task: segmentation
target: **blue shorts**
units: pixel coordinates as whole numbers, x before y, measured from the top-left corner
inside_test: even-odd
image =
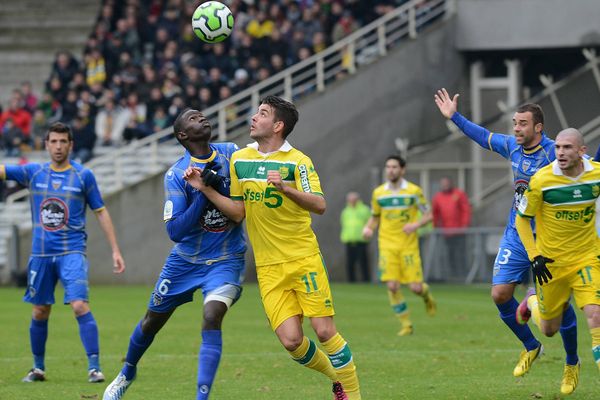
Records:
[[[56,284],[59,278],[64,288],[64,304],[68,304],[76,300],[88,301],[89,295],[88,272],[88,262],[84,254],[78,253],[57,256],[39,257],[30,257],[28,264],[28,285],[23,300],[36,305],[49,305],[55,303],[54,292]]]
[[[494,263],[492,285],[516,283],[520,283],[524,281],[528,281],[531,265],[525,249],[515,228],[507,227],[500,243],[498,252]]]
[[[150,297],[148,308],[152,311],[159,313],[168,312],[185,303],[191,302],[195,291],[201,288],[204,297],[228,283],[239,288],[236,292],[233,302],[237,301],[241,294],[241,285],[244,277],[245,267],[244,258],[238,258],[219,260],[214,260],[195,264],[189,263],[175,253],[171,253],[167,259]]]

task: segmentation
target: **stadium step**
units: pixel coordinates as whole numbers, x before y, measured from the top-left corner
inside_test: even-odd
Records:
[[[3,0],[0,9],[0,50],[2,57],[0,64],[0,102],[4,103],[9,97],[12,90],[18,86],[20,82],[27,80],[31,82],[35,93],[42,94],[45,82],[48,78],[55,55],[60,50],[67,50],[79,55],[88,36],[92,30],[94,22],[99,12],[100,2],[83,0],[49,0],[45,1],[31,0]]]

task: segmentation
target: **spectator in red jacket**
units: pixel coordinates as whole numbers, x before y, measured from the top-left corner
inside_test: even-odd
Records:
[[[9,108],[0,115],[0,129],[3,129],[6,122],[10,118],[13,122],[14,126],[18,127],[28,141],[30,132],[31,124],[31,115],[22,105],[20,100],[16,98],[11,98]]]
[[[444,229],[443,236],[445,240],[448,251],[448,260],[450,271],[453,275],[459,272],[461,266],[465,264],[465,237],[463,228],[470,226],[471,214],[471,208],[467,196],[465,192],[453,186],[452,180],[448,177],[444,177],[439,181],[440,191],[434,195],[432,202],[434,227]]]

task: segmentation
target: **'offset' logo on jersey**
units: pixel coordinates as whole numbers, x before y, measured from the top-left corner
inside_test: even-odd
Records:
[[[61,199],[55,198],[48,198],[40,205],[40,220],[44,229],[48,231],[55,231],[64,227],[68,220],[68,210],[66,204]]]

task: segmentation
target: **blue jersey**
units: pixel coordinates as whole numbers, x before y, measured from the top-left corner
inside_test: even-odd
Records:
[[[521,145],[517,144],[514,136],[496,133],[493,133],[469,121],[457,112],[452,117],[452,121],[469,137],[485,149],[494,151],[510,161],[513,173],[514,199],[508,219],[506,228],[516,231],[515,224],[516,210],[525,191],[528,187],[531,177],[540,169],[555,160],[555,154],[554,141],[550,139],[543,133],[541,141],[538,145],[531,149],[526,150]]]
[[[206,205],[201,213],[197,223],[178,240],[173,248],[172,253],[176,254],[188,262],[196,264],[212,260],[222,260],[242,257],[246,249],[246,242],[241,224],[236,224],[231,221],[210,202],[206,202]],[[209,145],[213,153],[206,159],[199,159],[191,156],[188,152],[173,165],[167,172],[164,179],[165,193],[164,218],[165,222],[175,219],[185,213],[196,198],[200,196],[205,198],[203,194],[187,183],[183,178],[184,170],[190,166],[196,166],[202,168],[211,161],[222,166],[218,171],[219,175],[229,178],[229,162],[232,153],[239,149],[234,143],[217,143]]]
[[[85,253],[87,235],[85,231],[86,217],[86,206],[90,206],[92,210],[97,211],[103,208],[104,204],[93,173],[79,164],[72,162],[67,168],[60,170],[54,170],[50,163],[40,164],[32,163],[21,166],[17,165],[5,165],[5,171],[6,179],[14,180],[29,188],[32,217],[33,231],[32,256],[53,256],[71,253]]]

